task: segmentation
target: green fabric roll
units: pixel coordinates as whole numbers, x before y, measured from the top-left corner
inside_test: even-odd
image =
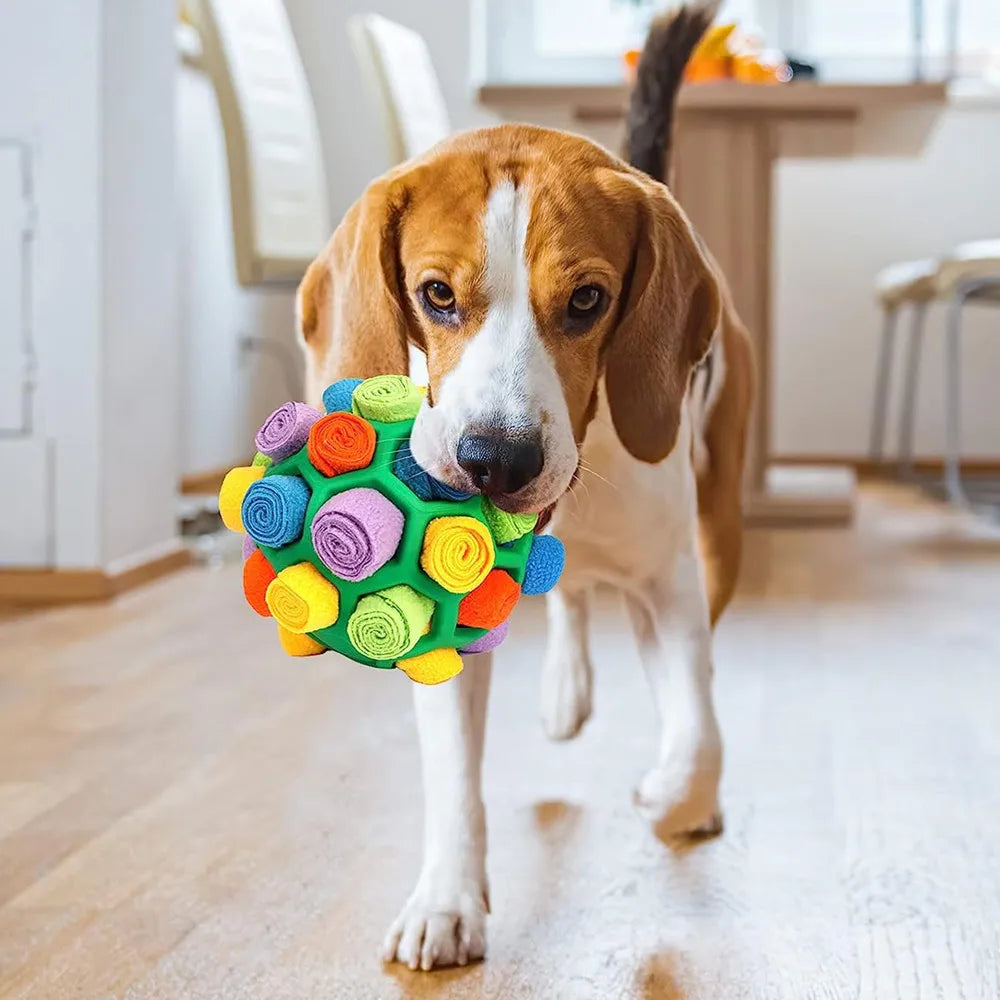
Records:
[[[494,506],[490,500],[484,498],[482,504],[482,512],[497,543],[501,545],[518,539],[534,529],[538,518],[538,514],[514,514],[503,511]]]
[[[255,454],[252,463],[252,467],[262,467],[266,469],[273,464],[273,460],[268,456],[259,452]]]
[[[383,375],[370,378],[361,383],[353,392],[352,407],[355,413],[366,419],[384,422],[396,422],[415,418],[422,404],[423,396],[415,384],[407,376],[391,375]]]
[[[362,597],[347,624],[348,638],[358,652],[374,660],[391,660],[403,655],[414,647],[427,628],[435,607],[435,603],[404,584]]]

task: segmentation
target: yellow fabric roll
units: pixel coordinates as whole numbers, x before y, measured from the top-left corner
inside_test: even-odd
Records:
[[[414,682],[429,685],[438,684],[448,680],[460,673],[464,666],[461,656],[453,649],[445,648],[431,651],[418,656],[397,661],[396,666],[407,674]]]
[[[233,532],[245,533],[241,512],[243,500],[251,484],[263,477],[266,468],[259,466],[236,467],[226,474],[219,492],[219,509],[224,525]]]
[[[268,586],[265,597],[266,603],[276,621],[288,631],[298,635],[328,627],[335,623],[339,614],[339,593],[310,563],[298,563],[281,571]]]
[[[278,635],[281,646],[288,655],[295,657],[318,655],[327,651],[326,647],[316,641],[306,634],[297,634],[290,631],[278,624]]]
[[[430,522],[425,533],[420,563],[423,569],[434,580],[451,593],[466,594],[483,582],[494,565],[495,552],[492,537],[486,525],[474,518],[466,516],[438,517]]]

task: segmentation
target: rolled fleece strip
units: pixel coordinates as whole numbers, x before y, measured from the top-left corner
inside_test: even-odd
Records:
[[[264,468],[259,466],[233,468],[226,474],[219,492],[219,511],[224,524],[229,530],[242,533],[246,531],[242,517],[242,505],[249,487],[264,475]]]
[[[268,456],[260,452],[257,452],[252,461],[252,466],[261,467],[266,469],[273,464],[272,459]]]
[[[404,528],[404,515],[383,495],[371,488],[354,488],[334,496],[321,507],[312,522],[311,533],[313,546],[321,561],[336,575],[346,580],[358,581],[369,577],[389,561],[397,550]]]
[[[507,619],[516,605],[521,595],[521,589],[513,578],[504,570],[493,569],[481,584],[459,603],[458,624],[478,628],[494,629]]]
[[[494,629],[488,632],[461,650],[462,654],[472,654],[489,652],[501,645],[508,635],[509,623],[505,621]]]
[[[308,456],[313,466],[325,475],[332,476],[367,467],[372,460],[376,443],[376,433],[371,425],[354,413],[336,412],[323,417],[312,426],[308,441]]]
[[[343,411],[351,412],[352,408],[352,399],[355,389],[364,381],[356,378],[348,378],[339,380],[330,385],[323,393],[323,403],[327,413]]]
[[[546,535],[533,537],[522,586],[523,593],[531,595],[547,593],[555,587],[562,573],[565,563],[565,549],[563,544],[557,537]]]
[[[291,656],[297,657],[317,655],[327,651],[327,647],[318,642],[308,635],[290,632],[279,624],[278,629],[279,642],[286,653]]]
[[[276,577],[276,573],[264,555],[259,549],[255,549],[243,565],[243,584],[244,594],[249,605],[257,614],[263,617],[272,617],[266,601],[266,594],[269,586]]]
[[[520,538],[534,528],[538,518],[537,514],[521,514],[505,512],[496,507],[489,499],[484,497],[482,503],[482,512],[498,544],[505,544]]]
[[[297,563],[281,571],[268,587],[266,593],[266,603],[273,616],[282,627],[291,632],[299,635],[329,627],[336,623],[339,613],[339,595],[335,587],[326,580],[315,567],[308,563]]]
[[[416,461],[412,454],[408,440],[402,443],[398,449],[394,458],[393,471],[395,476],[417,496],[425,501],[432,498],[431,478]]]
[[[457,675],[463,668],[463,661],[454,649],[445,648],[433,650],[418,656],[396,661],[396,666],[409,676],[414,682],[430,685],[442,683]]]
[[[470,498],[473,494],[469,492],[455,488],[429,475],[430,488],[432,496],[436,499],[454,501],[462,501]]]
[[[382,375],[365,380],[353,391],[353,411],[366,419],[384,422],[396,422],[415,418],[420,408],[424,398],[414,383],[407,376],[393,375]]]
[[[421,566],[430,577],[451,593],[465,594],[479,586],[486,578],[493,566],[496,551],[489,531],[478,519],[464,516],[434,518],[427,526],[420,559]]]
[[[411,650],[428,627],[435,607],[434,602],[406,585],[399,585],[361,598],[347,624],[348,638],[359,653],[375,660],[394,660]]]
[[[273,547],[283,546],[299,539],[303,532],[306,510],[310,497],[310,490],[304,480],[297,476],[272,475],[254,482],[248,490],[242,504],[242,520],[247,532],[258,544]]]
[[[245,562],[257,550],[257,546],[254,540],[248,535],[244,535],[242,542],[242,557]]]
[[[301,402],[287,402],[276,410],[267,418],[255,437],[255,445],[259,453],[278,463],[299,451],[306,444],[311,427],[323,414]]]

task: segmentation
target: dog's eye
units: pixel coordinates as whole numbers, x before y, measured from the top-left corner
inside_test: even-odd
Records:
[[[439,312],[454,312],[456,302],[454,293],[450,286],[441,281],[433,280],[426,283],[423,287],[423,295],[428,305],[433,309]]]
[[[597,285],[584,285],[575,289],[570,298],[568,310],[569,316],[574,319],[585,319],[593,317],[599,309],[603,302],[604,296],[603,290]]]

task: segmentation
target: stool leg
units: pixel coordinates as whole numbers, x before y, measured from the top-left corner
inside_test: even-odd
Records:
[[[883,451],[889,392],[898,312],[896,308],[890,307],[885,309],[883,317],[883,326],[877,363],[869,453],[872,461],[881,465],[883,458]]]
[[[904,390],[900,420],[898,453],[899,471],[901,478],[912,478],[914,473],[913,454],[913,445],[916,401],[919,378],[919,371],[927,308],[927,303],[917,303],[914,307],[904,375]]]
[[[963,312],[968,292],[960,288],[950,301],[947,315],[945,374],[945,486],[948,498],[953,503],[966,505],[968,501],[962,482],[961,472],[961,365],[960,342]]]

